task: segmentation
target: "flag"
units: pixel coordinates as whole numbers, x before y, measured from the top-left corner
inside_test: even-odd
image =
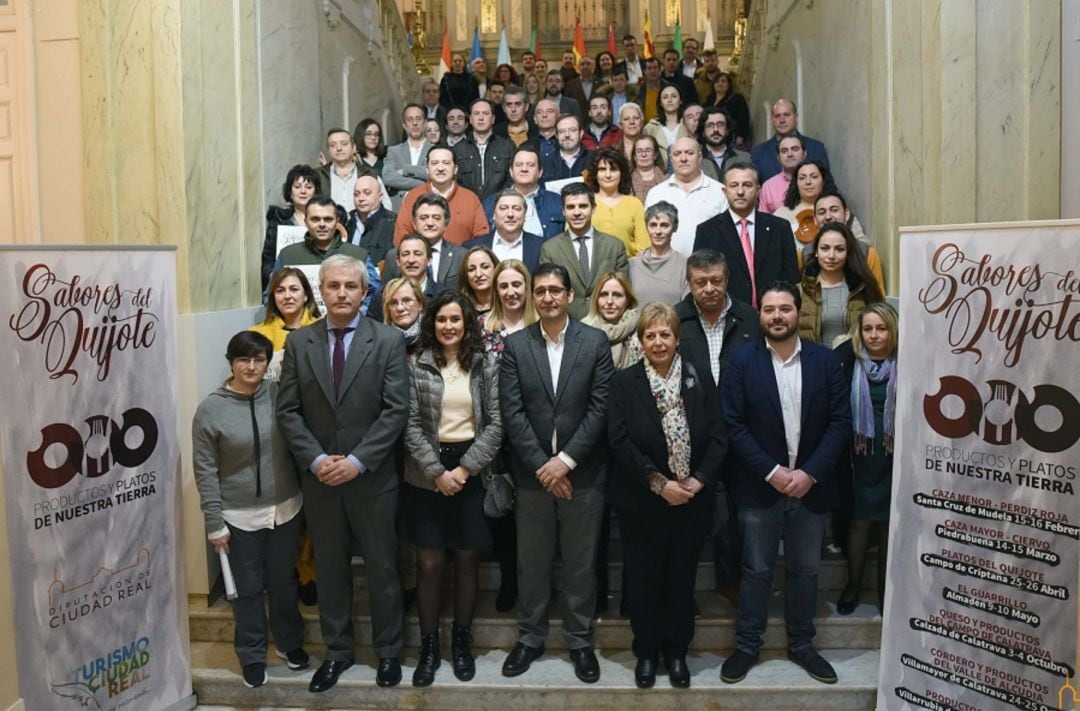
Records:
[[[496,65],[511,64],[511,57],[508,45],[508,39],[505,25],[503,25],[500,34],[500,38],[496,62]]]
[[[530,50],[534,55],[536,59],[541,59],[540,44],[537,35],[537,29],[535,23],[532,27],[530,43]]]
[[[472,73],[472,66],[474,59],[483,58],[483,54],[480,42],[478,23],[474,28],[474,33],[471,51],[468,60],[468,71]]]
[[[707,27],[703,45],[703,50],[715,49],[715,44],[711,20],[711,17],[707,17]]]
[[[612,21],[609,25],[609,30],[607,44],[607,50],[613,57],[613,58],[617,56],[617,50],[615,30],[615,25]]]
[[[655,56],[655,52],[652,38],[651,27],[651,22],[647,11],[646,10],[643,26],[643,37],[644,45],[643,58],[649,58]]]
[[[672,44],[673,47],[679,54],[682,58],[683,42],[680,17],[677,15],[674,31],[674,36]]]
[[[444,29],[442,39],[441,53],[438,67],[436,71],[436,81],[440,81],[443,75],[450,71],[451,61],[451,53],[450,42],[447,23],[444,23]]]
[[[586,50],[585,40],[583,30],[580,21],[580,17],[577,17],[575,26],[572,50],[575,58],[575,67],[579,65],[581,58],[585,56]]]

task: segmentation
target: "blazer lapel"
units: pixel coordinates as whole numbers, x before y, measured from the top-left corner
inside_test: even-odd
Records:
[[[637,391],[644,411],[646,411],[658,430],[662,431],[662,421],[655,398],[652,394],[651,388],[644,365],[639,364],[632,367],[638,368],[639,371],[634,381],[638,384]]]
[[[550,364],[548,360],[546,342],[541,332],[542,326],[538,322],[537,329],[530,339],[531,346],[530,351],[534,360],[536,370],[551,401],[555,402],[555,393],[553,389]]]
[[[800,353],[801,366],[801,390],[800,397],[801,403],[800,422],[806,422],[807,420],[812,399],[809,393],[814,384],[812,375],[815,355],[812,349],[806,349],[805,344]]]
[[[755,226],[754,267],[755,277],[759,274],[771,250],[773,239],[773,235],[770,225],[764,224],[760,219],[760,214],[755,212],[755,218],[758,222]],[[758,284],[759,288],[764,285]]]
[[[557,246],[564,252],[564,265],[569,265],[569,270],[573,280],[582,285],[585,291],[581,292],[583,297],[588,288],[580,268],[580,264],[577,251],[575,251],[573,242],[570,235],[567,231],[564,235],[566,239],[559,242]],[[595,255],[591,255],[594,262],[595,260]]]
[[[374,332],[371,323],[362,316],[353,335],[347,355],[338,400],[347,390],[351,382],[356,376],[364,363],[370,355],[372,350],[371,344],[374,340]]]
[[[449,242],[444,239],[441,249],[442,253],[440,257],[438,273],[436,276],[436,281],[441,284],[446,284],[446,279],[454,254],[453,248]]]
[[[306,351],[310,366],[320,387],[329,403],[337,403],[333,391],[327,328],[325,319],[318,321],[316,326],[308,335],[312,347]]]
[[[775,410],[781,430],[783,429],[783,414],[775,371],[773,367],[771,350],[770,352],[763,344],[756,346],[760,349],[761,357],[757,359],[760,369],[765,372],[759,372],[759,381],[765,385],[765,390],[769,400]]]
[[[737,267],[746,277],[749,281],[750,275],[749,266],[746,261],[742,256],[744,253],[741,240],[737,228],[733,222],[733,217],[729,210],[720,214],[720,230],[723,239],[728,242],[730,254],[741,255],[735,261]],[[755,267],[757,262],[757,251],[755,248]]]
[[[574,320],[570,318],[568,328],[564,338],[558,386],[555,392],[554,401],[557,404],[566,387],[581,347],[580,338],[573,337],[577,326]],[[549,371],[548,382],[551,379]]]

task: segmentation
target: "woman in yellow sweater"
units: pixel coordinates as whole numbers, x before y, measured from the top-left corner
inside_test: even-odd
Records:
[[[629,256],[633,256],[650,245],[644,217],[644,205],[633,193],[630,165],[619,148],[607,147],[593,153],[585,169],[584,176],[587,187],[596,194],[596,206],[591,223],[596,230],[612,235],[624,242]]]

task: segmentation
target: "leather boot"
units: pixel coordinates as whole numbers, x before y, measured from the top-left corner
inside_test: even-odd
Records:
[[[454,676],[462,681],[469,681],[474,677],[476,672],[475,661],[470,648],[472,640],[469,627],[461,627],[454,623],[452,633],[452,663]]]
[[[429,686],[433,683],[436,671],[441,664],[439,638],[437,630],[436,632],[422,635],[418,663],[413,675],[412,684],[416,687],[424,687]]]

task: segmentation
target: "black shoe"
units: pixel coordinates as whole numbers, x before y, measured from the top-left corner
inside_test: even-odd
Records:
[[[544,655],[544,647],[534,648],[528,646],[521,642],[518,642],[505,660],[502,669],[503,676],[510,677],[515,677],[528,671],[533,661]]]
[[[639,657],[635,669],[635,682],[638,688],[653,688],[655,681],[657,666],[657,660],[656,656],[646,656],[644,657]]]
[[[578,649],[570,650],[569,655],[574,665],[575,674],[580,681],[587,683],[594,683],[598,681],[600,677],[600,670],[598,661],[591,647],[584,647]]]
[[[376,678],[376,682],[379,687],[393,687],[398,685],[402,678],[402,670],[398,657],[388,657],[386,658],[380,658]]]
[[[315,672],[309,685],[309,691],[315,693],[326,691],[333,687],[337,682],[341,674],[347,669],[353,665],[353,660],[341,661],[325,660]]]
[[[823,683],[832,684],[837,683],[837,676],[832,666],[814,649],[811,648],[797,655],[789,651],[788,658],[804,669],[812,678]]]
[[[725,660],[721,668],[721,680],[726,683],[737,683],[743,680],[746,676],[748,672],[758,661],[758,655],[736,650],[732,655]]]
[[[307,583],[301,584],[298,588],[299,598],[302,604],[306,606],[312,606],[316,605],[318,601],[317,588],[315,581],[310,581]]]
[[[417,666],[413,674],[412,681],[413,687],[428,687],[434,682],[435,674],[441,663],[438,632],[422,635]]]
[[[500,612],[507,612],[514,608],[518,594],[518,590],[516,577],[508,576],[503,576],[495,604],[496,610]]]
[[[689,688],[691,681],[691,675],[684,656],[679,657],[665,658],[665,664],[668,670],[670,685],[675,688]]]
[[[310,663],[310,658],[308,654],[301,646],[297,648],[286,652],[275,650],[278,657],[286,660],[287,665],[290,670],[302,670],[308,668]]]
[[[242,670],[243,681],[246,687],[251,688],[259,687],[267,683],[268,679],[265,663],[253,663],[244,666]]]
[[[837,613],[841,615],[849,615],[853,613],[858,605],[858,598],[859,592],[857,588],[853,590],[850,583],[844,587],[836,604]]]
[[[455,677],[462,681],[468,681],[474,678],[476,670],[475,660],[471,652],[470,645],[473,641],[468,627],[460,627],[455,624],[452,629],[452,666]]]

